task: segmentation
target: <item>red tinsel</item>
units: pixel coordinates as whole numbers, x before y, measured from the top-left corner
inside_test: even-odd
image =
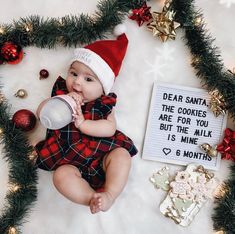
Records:
[[[152,17],[151,13],[150,12],[150,8],[152,7],[148,7],[145,1],[144,4],[140,7],[142,8],[133,9],[132,11],[132,15],[128,17],[131,18],[129,19],[135,20],[137,21],[139,26],[141,26],[144,22],[148,22]]]
[[[225,131],[224,135],[224,139],[223,139],[222,143],[218,144],[216,150],[221,153],[222,157],[222,159],[230,160],[235,161],[235,132],[228,128],[226,128]]]

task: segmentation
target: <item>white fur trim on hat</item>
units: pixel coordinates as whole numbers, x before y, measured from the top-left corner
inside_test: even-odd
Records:
[[[126,32],[126,30],[127,30],[125,25],[123,24],[119,24],[115,26],[113,32],[113,34],[117,37]]]
[[[103,86],[104,91],[106,95],[109,93],[113,85],[114,81],[115,75],[111,68],[109,66],[99,55],[92,51],[88,49],[84,48],[76,48],[74,52],[74,56],[72,60],[72,62],[77,61],[81,62],[86,65],[96,74]]]

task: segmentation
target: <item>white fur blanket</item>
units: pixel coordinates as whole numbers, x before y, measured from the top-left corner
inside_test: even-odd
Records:
[[[52,183],[52,174],[45,171],[39,170],[38,200],[27,218],[27,222],[23,226],[21,231],[25,234],[122,234],[139,234],[172,233],[176,234],[185,233],[196,234],[200,233],[209,234],[213,232],[211,216],[213,209],[213,203],[209,202],[202,208],[191,225],[186,228],[179,227],[171,220],[164,217],[159,210],[159,205],[165,197],[165,193],[154,189],[149,179],[154,170],[162,167],[166,164],[142,160],[141,156],[150,99],[152,85],[155,80],[195,87],[200,87],[200,82],[190,64],[190,54],[182,39],[183,31],[179,28],[176,41],[170,41],[163,44],[157,39],[152,37],[151,33],[144,27],[139,28],[136,22],[127,19],[125,23],[127,27],[127,35],[129,39],[129,48],[119,76],[116,81],[114,89],[118,96],[118,102],[116,110],[118,128],[132,138],[139,150],[139,154],[133,158],[132,168],[127,186],[113,206],[108,212],[92,215],[87,207],[74,204],[66,199],[56,191]],[[22,62],[15,66],[5,65],[0,67],[0,79],[4,86],[4,93],[12,105],[12,113],[19,109],[26,108],[35,111],[39,103],[50,95],[51,88],[56,78],[60,75],[65,76],[72,49],[58,48],[54,50],[42,49],[30,47],[24,49],[26,55]],[[34,14],[47,17],[60,17],[68,14],[91,13],[95,11],[97,0],[83,0],[45,0],[35,1],[25,0],[17,1],[17,7],[15,0],[1,1],[0,14],[0,23],[10,23],[14,20]],[[233,0],[197,0],[196,4],[203,9],[207,26],[211,33],[216,39],[215,44],[220,47],[222,57],[227,68],[232,69],[235,65],[235,52],[233,23],[235,19],[235,5]],[[3,205],[5,194],[7,190],[8,172],[7,163],[2,159],[1,144],[0,147],[0,210]],[[34,131],[28,134],[30,141],[34,143],[45,137],[45,129],[38,124]],[[222,180],[228,176],[228,167],[230,163],[223,161],[220,169],[215,175]],[[14,97],[15,92],[20,88],[27,89],[28,97],[22,100]],[[50,78],[43,80],[38,80],[38,72],[45,67],[50,73]],[[149,1],[154,10],[160,11],[164,1],[155,1]],[[172,172],[184,168],[179,166],[169,165]]]

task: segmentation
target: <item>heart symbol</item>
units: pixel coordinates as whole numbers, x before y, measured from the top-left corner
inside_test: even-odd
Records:
[[[167,155],[171,152],[171,149],[169,148],[163,148],[163,150],[162,150],[166,156]]]

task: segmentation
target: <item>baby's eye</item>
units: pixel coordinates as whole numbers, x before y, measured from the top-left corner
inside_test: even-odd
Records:
[[[89,82],[93,81],[93,79],[89,77],[85,77],[85,80]]]
[[[69,73],[73,76],[77,77],[77,73],[72,71]]]

